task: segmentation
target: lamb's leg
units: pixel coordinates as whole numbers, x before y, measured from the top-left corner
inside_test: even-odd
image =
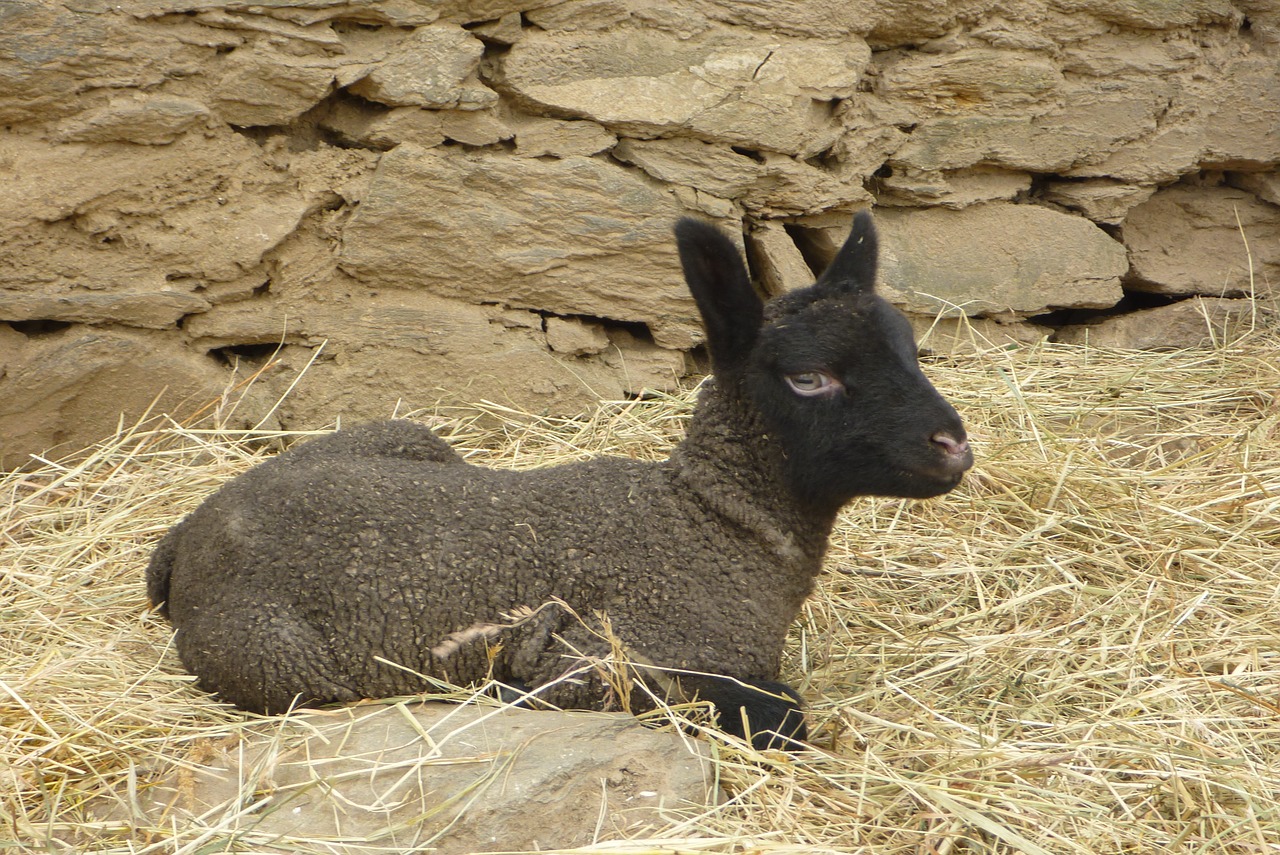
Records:
[[[799,694],[785,683],[763,680],[681,675],[679,681],[683,693],[711,703],[716,709],[720,728],[733,735],[743,738],[750,732],[753,747],[760,751],[771,748],[791,751],[803,749],[808,736]]]
[[[244,710],[267,714],[279,714],[298,707],[312,707],[331,702],[349,702],[361,699],[362,695],[343,683],[340,668],[329,651],[326,641],[314,627],[288,614],[288,610],[272,604],[259,604],[255,609],[246,603],[236,614],[235,631],[208,631],[207,627],[191,627],[178,631],[176,642],[181,659],[190,672],[199,676],[199,686]],[[200,617],[216,626],[218,617],[209,615]]]

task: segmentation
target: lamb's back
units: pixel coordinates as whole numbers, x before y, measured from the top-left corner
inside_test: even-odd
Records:
[[[608,649],[569,614],[555,609],[513,631],[487,638],[483,630],[508,624],[515,613],[561,599],[589,620],[598,610],[610,613],[619,634],[643,656],[674,667],[760,672],[777,671],[770,655],[735,638],[729,609],[742,610],[741,602],[716,602],[699,588],[722,586],[740,572],[744,598],[759,592],[751,552],[672,484],[667,466],[608,457],[523,473],[470,466],[410,428],[407,456],[397,453],[406,438],[402,427],[370,427],[317,440],[247,472],[215,494],[179,525],[156,554],[167,563],[167,604],[184,661],[206,686],[247,707],[280,709],[283,696],[258,697],[293,680],[300,661],[316,672],[302,680],[326,701],[390,694],[421,688],[376,659],[461,682],[497,675],[537,685],[564,667],[552,636],[563,637],[592,654]]]

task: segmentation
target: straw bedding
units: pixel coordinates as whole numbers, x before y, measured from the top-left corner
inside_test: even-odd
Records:
[[[967,420],[980,462],[957,492],[929,503],[861,499],[847,511],[833,541],[827,574],[792,635],[785,677],[800,687],[810,708],[818,750],[793,757],[719,743],[720,774],[734,797],[725,806],[679,818],[659,840],[600,842],[598,852],[1130,853],[1280,852],[1280,338],[1257,331],[1235,342],[1199,351],[1133,354],[1049,345],[936,362],[925,369]],[[76,463],[45,462],[0,483],[0,849],[121,852],[253,851],[213,821],[202,828],[133,826],[126,817],[147,772],[186,763],[199,740],[233,733],[250,719],[195,691],[171,648],[169,625],[148,611],[140,578],[150,549],[162,532],[212,490],[291,436],[229,434],[209,424],[180,426],[157,419],[124,429]],[[692,394],[604,405],[588,419],[541,419],[491,406],[467,413],[429,416],[473,461],[524,468],[600,453],[661,457],[688,415]],[[104,793],[120,807],[113,818],[99,809]]]

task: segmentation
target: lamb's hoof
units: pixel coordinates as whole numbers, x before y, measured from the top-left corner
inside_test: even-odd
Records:
[[[806,748],[807,728],[798,692],[783,683],[763,680],[703,677],[692,680],[684,676],[681,683],[695,689],[698,697],[713,704],[716,709],[719,727],[727,733],[745,739],[750,735],[751,745],[757,750],[776,750],[798,751]]]
[[[491,692],[501,703],[521,708],[530,708],[529,695],[533,689],[517,681],[509,681],[505,683],[494,682],[491,686]]]

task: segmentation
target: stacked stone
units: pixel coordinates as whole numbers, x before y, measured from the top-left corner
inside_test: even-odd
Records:
[[[853,210],[874,204],[883,238],[885,292],[918,318],[928,347],[947,351],[974,333],[995,344],[1056,338],[1149,347],[1197,342],[1211,326],[1252,315],[1251,295],[1267,303],[1280,276],[1280,9],[1276,0],[1040,0],[895,3],[891,0],[565,0],[53,0],[12,0],[0,15],[0,456],[9,467],[57,443],[87,444],[152,404],[181,414],[215,401],[229,421],[300,428],[389,414],[393,408],[490,399],[537,411],[570,412],[595,399],[669,388],[692,368],[686,357],[700,342],[693,305],[682,288],[669,226],[690,213],[742,234],[761,288],[774,293],[805,284],[831,254]],[[234,385],[271,361],[245,396]]]

